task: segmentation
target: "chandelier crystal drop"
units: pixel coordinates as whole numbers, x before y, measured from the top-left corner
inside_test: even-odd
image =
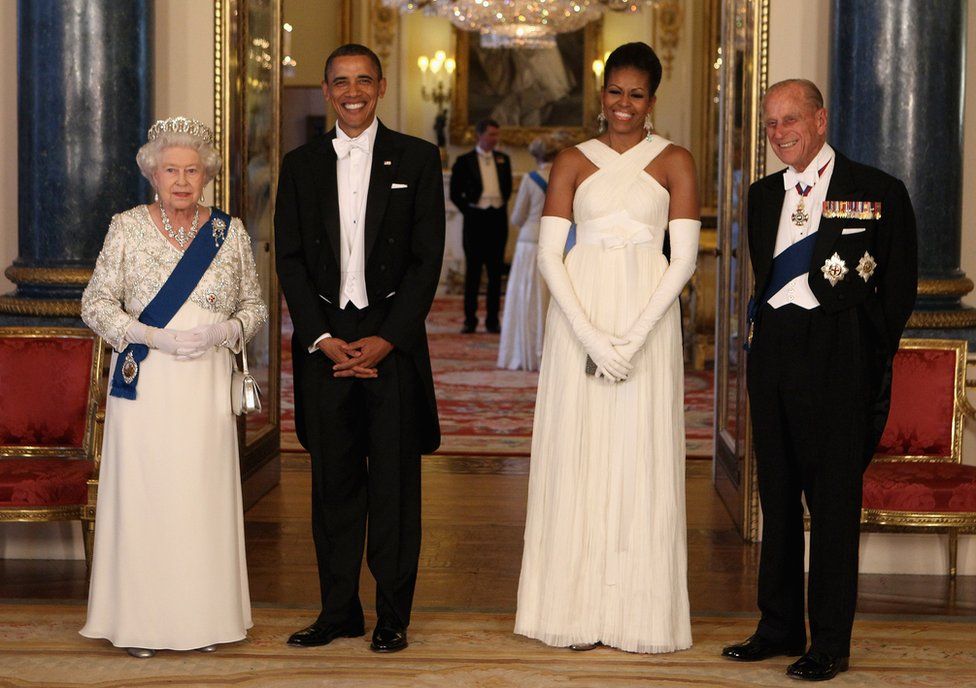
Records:
[[[647,0],[384,0],[385,4],[402,12],[421,11],[428,15],[448,18],[459,30],[479,32],[482,48],[555,48],[557,34],[575,31],[600,18],[604,10],[636,12],[642,5],[654,3]]]

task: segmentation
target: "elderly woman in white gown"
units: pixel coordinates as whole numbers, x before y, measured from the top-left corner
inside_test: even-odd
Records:
[[[229,396],[233,357],[267,320],[248,235],[240,220],[199,204],[204,189],[221,164],[208,126],[179,117],[155,122],[137,157],[139,168],[156,190],[156,201],[114,215],[82,302],[82,319],[113,347],[98,495],[93,566],[84,636],[106,639],[137,657],[150,657],[159,649],[212,651],[219,644],[242,640],[252,625],[245,560],[236,423]]]
[[[531,142],[528,149],[537,162],[537,168],[523,177],[511,215],[511,222],[520,229],[507,284],[497,366],[501,369],[534,371],[538,370],[541,357],[546,315],[549,303],[549,292],[537,267],[539,229],[552,163],[561,146],[560,140],[553,136],[540,136]]]

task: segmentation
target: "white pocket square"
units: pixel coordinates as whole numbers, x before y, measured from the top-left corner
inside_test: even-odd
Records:
[[[862,227],[856,227],[854,228],[844,228],[841,233],[843,235],[847,235],[861,233],[866,231],[866,228]]]
[[[396,183],[392,183],[391,188],[392,189],[401,189],[408,188],[408,184]]]

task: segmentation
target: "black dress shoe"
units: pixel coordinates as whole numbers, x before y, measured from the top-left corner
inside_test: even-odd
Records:
[[[728,646],[723,649],[722,656],[733,660],[746,662],[759,661],[778,656],[798,656],[803,654],[804,650],[803,646],[793,648],[782,644],[774,643],[763,638],[755,633],[745,641],[741,643]]]
[[[835,657],[820,651],[810,650],[799,659],[788,667],[786,673],[792,678],[810,681],[820,681],[833,679],[838,673],[847,671],[849,667],[849,657]]]
[[[500,334],[500,326],[497,324],[492,324],[490,325],[486,325],[486,329],[488,333],[495,334]]]
[[[406,629],[390,624],[382,624],[377,626],[373,633],[370,648],[372,651],[382,653],[390,653],[399,651],[405,649],[408,645],[407,640]]]
[[[320,624],[316,622],[306,628],[296,632],[289,637],[287,644],[292,646],[305,647],[325,646],[337,638],[348,637],[361,637],[366,633],[362,625],[355,626],[332,624]]]
[[[476,325],[468,324],[464,324],[460,332],[463,334],[469,334],[474,333],[476,329]]]

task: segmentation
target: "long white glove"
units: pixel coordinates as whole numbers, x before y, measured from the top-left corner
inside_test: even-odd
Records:
[[[679,296],[685,285],[694,273],[696,265],[701,222],[689,219],[676,219],[669,222],[671,261],[640,315],[625,335],[628,343],[617,347],[617,352],[628,361],[632,361],[635,354],[643,347],[650,332]]]
[[[198,358],[217,346],[225,346],[233,350],[237,348],[242,336],[241,323],[236,318],[232,318],[215,324],[198,326],[189,330],[177,333],[177,340],[179,344],[177,360],[188,360]]]
[[[597,375],[616,382],[626,378],[633,366],[614,347],[626,344],[626,339],[610,335],[594,327],[585,314],[576,295],[563,261],[563,252],[571,224],[568,219],[552,216],[543,216],[541,220],[537,264],[553,298],[567,318],[576,336],[589,356],[597,366]]]
[[[176,355],[181,345],[177,340],[178,331],[158,328],[146,325],[134,319],[127,328],[124,337],[126,342],[146,345],[151,349],[155,349],[171,355]]]

